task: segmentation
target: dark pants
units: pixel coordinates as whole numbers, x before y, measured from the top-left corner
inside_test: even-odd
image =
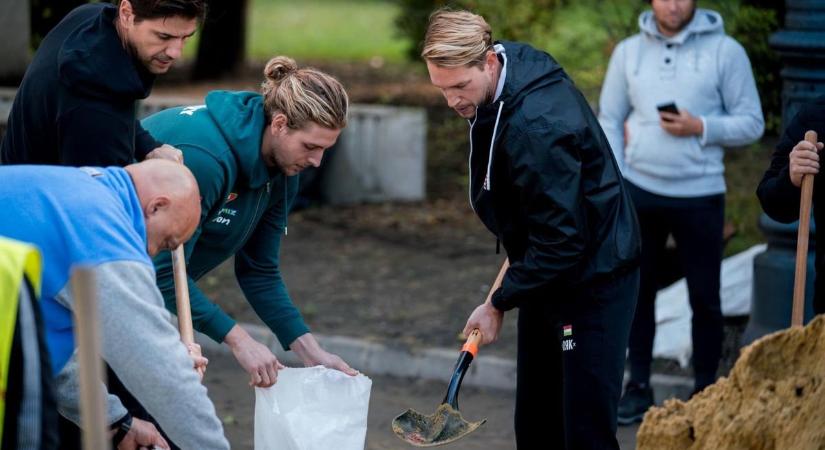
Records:
[[[630,183],[626,183],[635,205],[641,227],[642,243],[642,255],[639,299],[630,337],[629,354],[632,382],[649,383],[655,328],[655,299],[657,291],[656,275],[669,234],[673,235],[677,245],[677,252],[686,278],[692,314],[693,363],[695,375],[695,389],[699,390],[714,382],[721,354],[723,335],[723,320],[719,293],[721,264],[723,246],[724,194],[687,198],[664,197],[645,191]]]
[[[522,449],[551,448],[584,449],[618,449],[616,413],[621,391],[626,347],[638,291],[639,271],[635,269],[579,287],[554,292],[551,297],[533,300],[520,307],[518,322],[518,358],[515,424],[517,446]]]
[[[119,397],[121,402],[134,418],[150,422],[155,426],[170,446],[171,450],[180,450],[168,437],[157,422],[125,387],[110,367],[106,364],[108,392]],[[62,450],[82,450],[81,435],[81,430],[72,422],[60,416],[59,431]]]

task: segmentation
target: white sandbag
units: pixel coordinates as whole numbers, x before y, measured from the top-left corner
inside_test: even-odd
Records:
[[[362,374],[352,377],[339,371],[317,366],[309,368],[287,368],[279,371],[277,383],[269,388],[256,388],[255,423],[255,450],[364,450],[365,442],[371,380]]]

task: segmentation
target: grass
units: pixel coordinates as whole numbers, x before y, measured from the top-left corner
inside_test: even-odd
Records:
[[[774,139],[767,138],[746,148],[727,151],[725,157],[727,191],[725,217],[727,222],[733,223],[736,227],[737,233],[728,243],[725,249],[725,257],[745,250],[753,245],[767,241],[757,226],[758,219],[762,212],[759,202],[756,196],[756,189],[765,171],[769,165]]]
[[[247,23],[247,57],[256,60],[265,60],[276,55],[286,55],[300,59],[326,59],[358,61],[402,62],[405,56],[406,41],[396,36],[393,21],[399,10],[398,5],[388,0],[306,0],[301,2],[282,0],[250,0]],[[197,48],[197,35],[186,46],[185,57],[193,58]]]

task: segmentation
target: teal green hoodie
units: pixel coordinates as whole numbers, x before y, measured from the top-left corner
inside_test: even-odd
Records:
[[[182,150],[185,164],[193,173],[200,187],[202,212],[199,226],[185,247],[192,314],[194,328],[220,343],[236,322],[196,286],[195,282],[231,256],[235,255],[235,274],[247,300],[264,323],[274,332],[286,350],[297,337],[309,331],[296,307],[292,303],[280,273],[279,260],[280,238],[287,233],[287,213],[297,193],[298,176],[287,177],[276,169],[269,169],[260,156],[262,137],[265,125],[262,97],[257,93],[213,91],[206,96],[205,105],[174,108],[159,112],[143,120],[142,125],[155,137]],[[175,298],[171,257],[167,250],[154,258],[158,284],[169,310],[175,312]]]

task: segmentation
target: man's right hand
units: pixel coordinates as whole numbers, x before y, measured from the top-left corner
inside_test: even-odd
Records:
[[[804,140],[795,145],[789,155],[790,164],[789,167],[789,174],[793,185],[797,187],[801,186],[803,175],[808,174],[817,174],[819,171],[819,160],[818,151],[823,150],[823,143],[819,142],[815,145]]]
[[[277,371],[285,367],[277,360],[275,355],[265,346],[256,341],[244,330],[239,325],[235,325],[225,337],[225,341],[229,346],[236,359],[243,368],[250,376],[250,380],[249,385],[259,387],[269,387],[275,384],[277,380]]]
[[[157,447],[155,448],[169,449],[170,447],[166,441],[152,423],[135,418],[133,418],[131,427],[118,446],[117,450],[130,450]]]
[[[475,309],[468,319],[463,331],[465,336],[469,336],[473,329],[478,328],[482,336],[481,345],[489,345],[497,340],[502,324],[504,313],[496,308],[489,301],[482,304]]]

